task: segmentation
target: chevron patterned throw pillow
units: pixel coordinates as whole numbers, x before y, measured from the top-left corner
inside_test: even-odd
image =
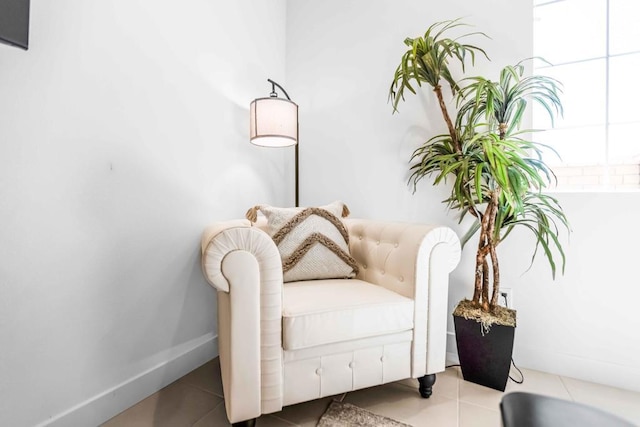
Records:
[[[247,213],[247,219],[256,223],[258,210],[266,217],[268,231],[278,248],[282,259],[284,282],[319,279],[342,278],[351,278],[355,276],[358,270],[356,262],[349,253],[348,233],[340,218],[348,216],[349,212],[344,203],[337,201],[325,206],[305,208],[279,208],[266,205],[258,205],[250,209]]]

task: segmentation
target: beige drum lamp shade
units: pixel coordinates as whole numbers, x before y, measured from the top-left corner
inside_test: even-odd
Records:
[[[258,146],[275,147],[284,147],[297,144],[298,134],[298,105],[288,99],[284,99],[272,96],[273,97],[255,99],[250,105],[250,142]]]
[[[271,79],[266,79],[273,86],[269,97],[258,98],[251,102],[250,107],[250,142],[255,145],[267,147],[283,147],[294,146],[295,160],[295,206],[299,207],[299,166],[298,105],[293,102],[283,87]],[[276,87],[285,95],[286,99],[278,98]]]

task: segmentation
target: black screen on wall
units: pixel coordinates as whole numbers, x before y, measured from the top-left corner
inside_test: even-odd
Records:
[[[25,49],[28,49],[29,29],[29,6],[30,0],[0,0],[0,42]]]

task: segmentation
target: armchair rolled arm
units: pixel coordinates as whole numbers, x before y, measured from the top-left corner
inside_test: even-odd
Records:
[[[283,275],[280,255],[274,242],[265,232],[243,220],[216,223],[204,231],[202,239],[202,267],[208,282],[218,290],[218,336],[227,416],[232,423],[255,418],[261,414],[279,411],[282,407],[282,296]]]
[[[282,282],[282,268],[281,259],[277,248],[270,237],[257,227],[252,227],[248,220],[231,220],[213,224],[205,229],[202,236],[201,246],[202,250],[202,266],[205,277],[212,286],[221,291],[229,292],[229,282],[223,270],[224,257],[235,251],[246,251],[254,255],[260,264],[261,276],[263,280],[279,280],[280,286]]]

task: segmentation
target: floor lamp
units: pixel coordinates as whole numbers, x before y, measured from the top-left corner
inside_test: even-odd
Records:
[[[298,139],[299,135],[298,116],[298,105],[293,102],[282,86],[270,79],[266,79],[273,86],[269,97],[254,99],[250,105],[250,142],[255,145],[267,147],[284,147],[295,145],[295,206],[299,207],[299,172]],[[278,98],[276,87],[285,95],[286,99]]]

